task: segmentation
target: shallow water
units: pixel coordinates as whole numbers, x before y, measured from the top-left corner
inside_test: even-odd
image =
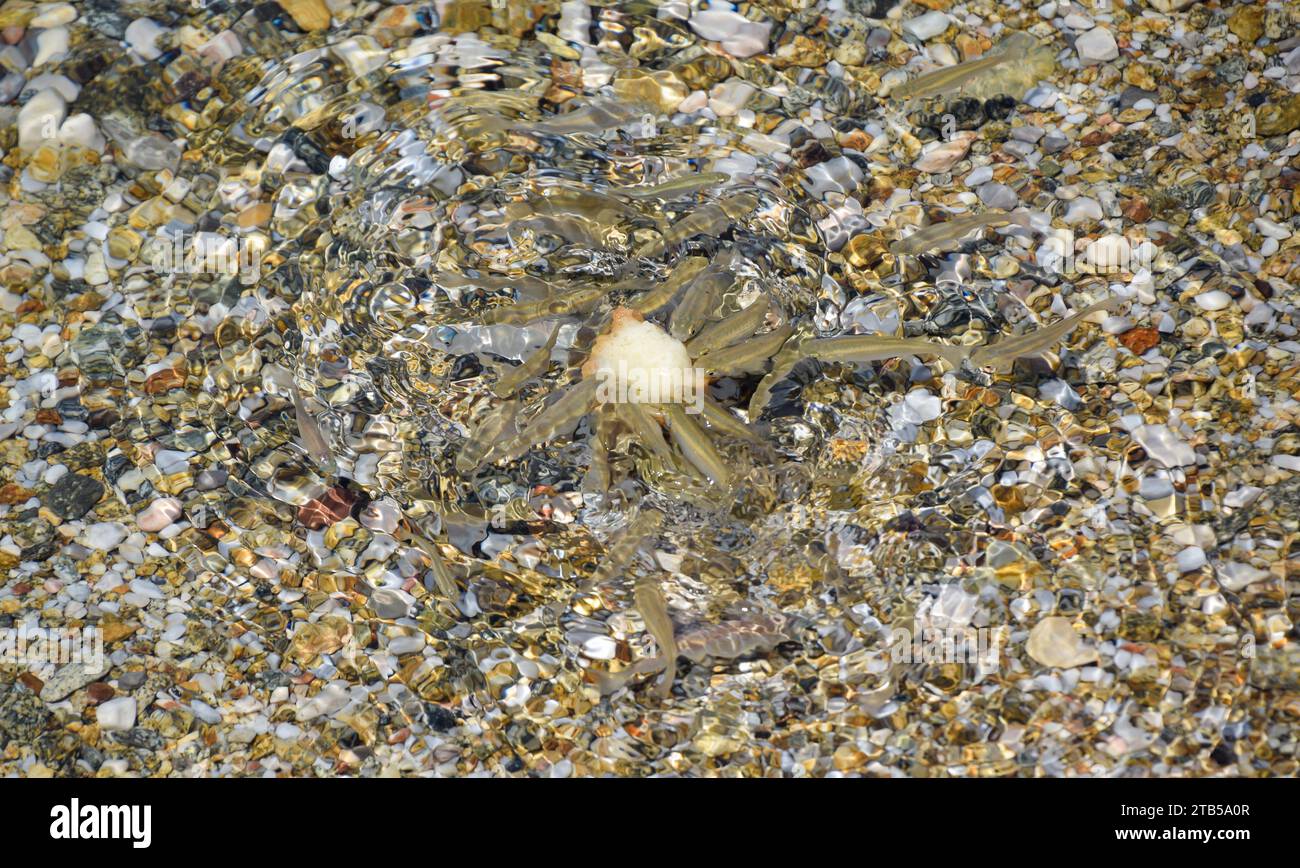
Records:
[[[74,40],[84,56],[107,52],[94,75],[57,60],[103,141],[18,148],[35,127],[12,110],[11,192],[5,222],[6,455],[0,608],[8,622],[89,625],[107,633],[108,674],[88,680],[54,660],[4,674],[36,695],[40,727],[94,722],[108,769],[155,774],[1124,775],[1294,773],[1293,738],[1284,727],[1299,684],[1287,542],[1292,516],[1294,146],[1283,135],[1248,143],[1162,80],[1136,100],[1144,38],[1180,59],[1214,55],[1153,35],[1122,9],[1079,32],[1046,7],[917,37],[912,10],[869,3],[721,4],[440,4],[353,8],[298,0],[251,11],[75,8]],[[638,357],[616,338],[631,326],[664,341],[650,368],[679,352],[710,373],[704,410],[594,400],[601,365]],[[1261,30],[1263,53],[1242,53],[1271,119],[1294,44]],[[982,52],[1033,28],[1034,68],[980,74]],[[84,758],[52,755],[26,732],[14,770],[95,773]],[[127,24],[148,13],[165,26],[158,53],[122,46]],[[1086,241],[1134,254],[1116,268],[1093,268]],[[1232,27],[1220,12],[1178,15],[1215,39]],[[1125,36],[1114,58],[1088,60],[1097,28]],[[1246,97],[1198,78],[1206,106]],[[253,257],[239,274],[212,268],[228,248]],[[159,739],[169,747],[142,759],[130,745]]]

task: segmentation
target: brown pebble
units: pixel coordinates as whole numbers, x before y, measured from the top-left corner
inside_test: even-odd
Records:
[[[1124,216],[1135,223],[1145,223],[1150,219],[1152,214],[1150,206],[1147,200],[1142,197],[1134,197],[1134,198],[1123,200],[1121,206],[1121,210]]]
[[[28,489],[15,483],[10,483],[0,486],[0,504],[12,505],[24,502],[32,496],[32,492]]]
[[[298,521],[311,530],[319,530],[348,516],[357,499],[357,495],[342,486],[336,486],[318,498],[307,503],[300,508],[298,514]]]
[[[91,702],[98,704],[107,701],[115,696],[116,692],[112,686],[104,682],[94,682],[87,687],[87,695]]]
[[[152,395],[178,388],[184,385],[185,380],[183,375],[175,369],[165,369],[152,375],[146,380],[144,388],[146,393]]]
[[[1160,342],[1159,332],[1153,328],[1134,328],[1120,335],[1119,340],[1124,346],[1137,355],[1142,355]]]

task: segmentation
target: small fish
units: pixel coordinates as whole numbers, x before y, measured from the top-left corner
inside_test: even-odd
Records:
[[[1049,326],[1036,329],[1027,333],[975,348],[970,355],[970,363],[974,368],[1000,367],[1017,359],[1038,354],[1052,348],[1083,320],[1098,311],[1111,311],[1123,301],[1117,296],[1111,296]]]
[[[456,459],[456,470],[461,473],[469,473],[488,462],[493,447],[502,441],[504,433],[513,421],[517,413],[519,405],[517,401],[506,401],[495,406],[487,413],[464,443]]]
[[[985,100],[1002,92],[1022,97],[1025,91],[1039,80],[1050,76],[1055,67],[1055,52],[1028,33],[1018,31],[1009,34],[981,57],[920,75],[892,90],[891,97],[904,100],[934,96],[963,94]]]
[[[535,446],[552,439],[563,429],[576,423],[589,412],[595,403],[598,380],[593,378],[582,381],[566,390],[559,399],[548,406],[522,430],[493,450],[489,457],[491,461],[513,460]]]
[[[765,653],[780,644],[796,638],[795,619],[756,614],[729,619],[715,624],[701,624],[674,631],[675,658],[671,665],[666,662],[663,654],[641,659],[618,673],[597,675],[597,684],[602,696],[609,696],[640,675],[660,672],[666,668],[675,669],[676,658],[683,658],[698,664],[719,660],[731,660],[752,654]],[[647,599],[646,608],[655,607],[654,599]],[[646,615],[638,601],[644,619]]]
[[[694,422],[681,405],[675,404],[667,404],[662,407],[675,443],[689,462],[702,473],[712,484],[725,490],[730,487],[731,477],[725,463],[712,444],[708,434]]]
[[[442,554],[436,544],[425,538],[417,531],[411,529],[405,522],[401,522],[394,537],[400,542],[414,546],[424,553],[430,565],[430,571],[434,585],[443,595],[454,599],[459,596],[459,589]]]
[[[729,660],[755,653],[770,651],[778,645],[796,638],[789,619],[757,614],[727,620],[714,624],[704,624],[680,632],[676,638],[678,655],[696,663],[702,663],[714,659]]]
[[[629,187],[619,188],[618,192],[636,199],[657,199],[665,201],[684,196],[707,188],[720,188],[730,180],[730,176],[724,173],[708,172],[709,173],[690,174],[679,176],[648,187]]]
[[[600,673],[596,674],[597,687],[602,697],[613,694],[639,675],[660,672],[666,666],[661,656],[642,658],[616,674]]]
[[[303,445],[309,455],[321,470],[333,474],[337,468],[327,441],[319,424],[307,409],[301,392],[295,383],[291,390],[296,420]]]
[[[707,258],[699,256],[689,256],[680,260],[663,282],[632,301],[627,305],[643,315],[648,315],[662,308],[672,301],[680,290],[694,279],[709,263]]]
[[[513,395],[529,380],[545,373],[550,365],[551,357],[560,329],[558,324],[552,331],[548,341],[519,365],[504,370],[493,388],[494,395],[504,398]]]
[[[596,307],[603,298],[613,291],[613,285],[580,288],[556,297],[549,297],[536,301],[516,302],[489,309],[480,316],[483,324],[503,324],[522,325],[553,317],[584,313]]]
[[[649,452],[662,458],[671,460],[673,454],[664,437],[660,425],[642,404],[627,402],[614,405],[614,413],[626,425],[640,445]]]
[[[518,125],[516,129],[547,135],[568,135],[578,133],[602,133],[608,130],[616,129],[642,117],[646,112],[646,106],[631,102],[607,98],[593,100],[575,109],[529,125]]]
[[[454,599],[459,596],[459,587],[451,574],[448,566],[435,544],[414,536],[412,540],[428,557],[434,585],[444,596]]]
[[[594,442],[592,446],[591,464],[589,475],[583,484],[584,493],[607,494],[611,481],[611,474],[609,453],[616,448],[615,430],[618,424],[618,420],[608,407],[602,406],[595,411]]]
[[[687,288],[681,300],[669,318],[669,333],[678,340],[689,338],[718,309],[722,295],[734,284],[735,275],[720,263],[715,263],[696,277]]]
[[[513,239],[516,227],[559,236],[573,243],[585,243],[590,246],[607,247],[612,243],[620,226],[627,222],[642,219],[638,211],[612,197],[590,191],[576,191],[555,185],[547,189],[543,195],[535,195],[525,201],[511,202],[504,207],[505,226]]]
[[[629,522],[621,537],[610,546],[604,559],[588,580],[582,586],[583,590],[593,588],[611,579],[628,565],[640,545],[659,531],[664,518],[663,513],[655,509],[641,508]]]
[[[980,214],[956,217],[943,223],[931,224],[904,238],[895,241],[890,244],[890,250],[897,256],[912,256],[934,252],[945,252],[957,249],[965,238],[976,230],[985,227],[1000,227],[1014,224],[1027,227],[1031,225],[1027,217],[1019,212],[988,212]]]
[[[556,215],[531,214],[510,219],[508,226],[508,233],[512,242],[519,243],[519,234],[517,230],[527,230],[537,234],[556,236],[568,243],[606,250],[610,245],[613,227],[605,227],[583,217],[568,214]],[[528,207],[519,202],[521,207]]]
[[[686,342],[686,348],[692,357],[697,357],[712,350],[724,348],[753,335],[765,320],[770,304],[770,299],[766,294],[762,294],[746,308],[733,314],[722,320],[708,325],[695,336]]]
[[[866,334],[862,335],[850,335],[805,341],[801,348],[805,356],[812,356],[822,361],[850,363],[863,363],[910,355],[928,355],[942,358],[957,366],[970,356],[970,348],[943,344],[919,339]]]
[[[768,361],[785,343],[794,331],[789,325],[782,325],[772,331],[752,337],[740,343],[706,353],[694,360],[694,365],[707,371],[716,376],[733,376],[765,370]]]
[[[759,440],[758,436],[712,397],[705,394],[703,404],[702,416],[712,429],[736,438],[755,442]]]
[[[750,420],[757,422],[771,398],[772,389],[790,374],[794,368],[806,355],[802,348],[805,332],[801,331],[800,337],[786,342],[772,358],[772,367],[768,374],[761,379],[752,396],[747,411]]]
[[[430,567],[436,588],[447,597],[454,599],[459,595],[459,589],[447,565],[436,546],[431,544],[425,550],[430,556]]]
[[[737,193],[718,202],[704,205],[689,214],[685,218],[670,225],[660,238],[646,243],[637,252],[636,256],[657,258],[669,249],[700,235],[715,237],[722,234],[736,221],[752,212],[759,204],[758,197],[751,193]]]
[[[541,195],[530,198],[525,206],[535,214],[579,216],[598,223],[607,224],[638,219],[642,216],[638,210],[615,197],[598,191],[553,184],[541,189]]]
[[[674,625],[669,615],[666,602],[657,580],[650,576],[640,576],[636,581],[634,591],[635,601],[648,630],[658,646],[660,659],[664,668],[664,676],[658,687],[658,695],[664,699],[669,698],[675,675],[675,663],[677,656]]]

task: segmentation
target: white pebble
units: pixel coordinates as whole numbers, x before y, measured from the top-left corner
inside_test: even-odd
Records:
[[[31,29],[40,29],[56,27],[71,23],[77,19],[78,15],[77,11],[71,3],[47,3],[37,7],[39,11],[33,16],[28,25]]]
[[[1227,308],[1232,302],[1232,298],[1225,292],[1221,290],[1212,290],[1198,294],[1195,298],[1196,304],[1205,311],[1217,311]]]
[[[616,643],[611,637],[598,635],[587,639],[582,646],[582,653],[587,657],[594,660],[609,660],[614,658],[616,651]]]
[[[1182,549],[1175,557],[1176,564],[1182,573],[1192,572],[1201,568],[1207,564],[1207,558],[1202,548],[1195,546]]]
[[[1080,35],[1075,42],[1075,48],[1081,61],[1085,65],[1101,63],[1118,58],[1119,54],[1117,43],[1110,31],[1103,27],[1096,27]]]
[[[949,141],[940,143],[926,151],[914,164],[914,168],[924,172],[933,173],[947,172],[951,167],[965,156],[972,142],[975,138],[975,134],[968,132],[962,132]]]
[[[54,27],[40,32],[36,37],[36,51],[32,64],[34,68],[39,67],[66,56],[69,45],[69,33],[66,27]]]
[[[1101,220],[1105,216],[1100,204],[1097,200],[1087,197],[1079,197],[1070,202],[1066,213],[1063,219],[1068,225],[1074,225]]]
[[[87,526],[83,531],[80,538],[81,543],[91,549],[102,551],[109,551],[117,547],[127,536],[127,529],[125,525],[119,522],[99,522]]]
[[[162,52],[156,45],[157,40],[168,31],[151,19],[142,17],[134,20],[125,30],[125,38],[131,48],[147,60],[153,60],[161,56]]]
[[[714,87],[711,92],[708,104],[710,109],[720,117],[728,117],[735,116],[753,96],[758,91],[753,85],[740,79],[731,79]]]
[[[1241,590],[1253,583],[1266,580],[1272,577],[1271,573],[1244,563],[1236,562],[1231,562],[1220,565],[1217,570],[1220,584],[1228,590],[1236,592]]]
[[[689,22],[695,33],[705,40],[720,42],[724,50],[737,57],[743,58],[752,56],[767,49],[771,28],[771,22],[753,22],[734,11],[722,9],[696,10]]]
[[[903,22],[902,29],[920,41],[925,41],[942,33],[949,27],[949,17],[941,11],[932,10]]]
[[[1165,425],[1155,424],[1144,424],[1133,431],[1132,437],[1147,453],[1149,457],[1167,467],[1191,465],[1196,464],[1196,454],[1193,448]]]
[[[106,142],[97,129],[93,119],[89,114],[80,113],[69,116],[60,127],[58,137],[60,142],[65,145],[71,145],[99,152],[104,149]]]
[[[1276,467],[1293,472],[1300,471],[1300,456],[1283,454],[1278,454],[1271,457],[1270,462]]]
[[[101,731],[121,731],[130,729],[134,726],[137,710],[135,697],[125,696],[112,699],[103,703],[96,708],[96,718]]]
[[[171,524],[182,515],[182,505],[179,499],[170,497],[156,499],[143,511],[136,516],[136,522],[140,529],[147,532],[157,532]]]
[[[34,151],[42,145],[54,139],[57,135],[66,115],[66,104],[62,95],[54,88],[46,88],[33,95],[18,113],[18,132],[19,149],[26,151]]]

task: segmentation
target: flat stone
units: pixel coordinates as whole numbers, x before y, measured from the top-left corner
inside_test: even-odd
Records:
[[[1149,457],[1167,467],[1175,467],[1195,464],[1197,460],[1195,450],[1165,425],[1155,424],[1145,424],[1133,431],[1133,438],[1147,453]]]
[[[100,501],[105,491],[104,485],[98,480],[86,475],[75,473],[67,473],[56,482],[42,497],[43,504],[62,519],[67,520],[80,519]]]
[[[40,693],[41,700],[49,703],[58,702],[80,689],[102,677],[105,670],[103,665],[93,668],[80,661],[74,661],[58,669],[43,686]]]

